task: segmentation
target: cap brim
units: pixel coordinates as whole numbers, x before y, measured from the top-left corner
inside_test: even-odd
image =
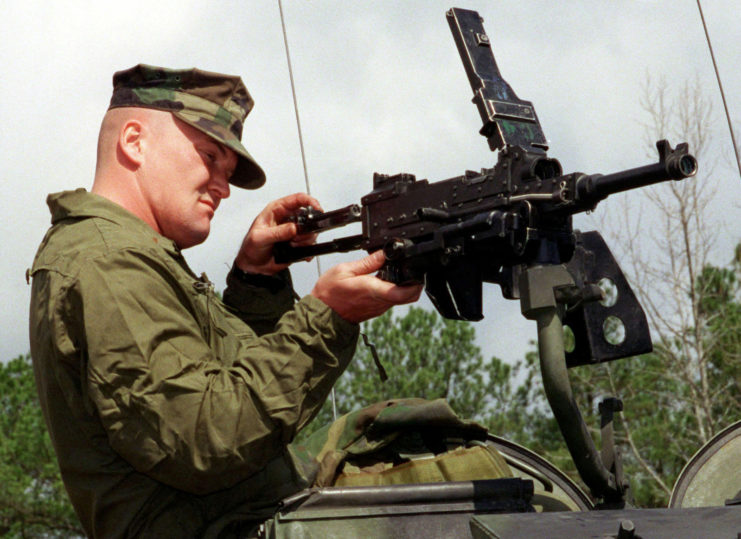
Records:
[[[242,146],[243,153],[238,151],[238,162],[234,172],[228,182],[238,187],[249,189],[256,189],[261,187],[265,184],[266,178],[263,170]]]
[[[264,185],[266,180],[265,173],[236,136],[222,125],[206,120],[198,114],[190,114],[185,110],[172,111],[176,117],[214,139],[236,153],[238,157],[238,162],[234,172],[228,181],[239,188],[256,189]]]

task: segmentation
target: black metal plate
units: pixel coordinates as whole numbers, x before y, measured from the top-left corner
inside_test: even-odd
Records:
[[[604,279],[611,281],[617,294],[613,305],[605,305],[600,302],[590,302],[568,312],[564,318],[564,324],[570,327],[574,334],[576,345],[573,351],[567,352],[566,357],[568,367],[603,362],[647,353],[652,350],[652,346],[649,329],[645,313],[604,240],[598,232],[594,231],[583,233],[576,231],[576,246],[574,254],[567,267],[577,281],[577,286],[582,286],[586,283],[597,284]],[[605,330],[605,322],[611,317],[620,321],[624,329],[624,337],[621,343],[611,344]]]

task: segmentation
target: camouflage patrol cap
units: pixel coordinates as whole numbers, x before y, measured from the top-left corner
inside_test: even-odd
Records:
[[[243,122],[255,104],[240,77],[205,71],[197,69],[172,69],[140,64],[129,69],[116,72],[113,77],[113,94],[109,108],[128,107],[139,107],[156,109],[170,112],[176,117],[213,138],[235,152],[239,157],[236,169],[229,181],[234,185],[250,189],[257,189],[265,183],[265,174],[241,143]]]

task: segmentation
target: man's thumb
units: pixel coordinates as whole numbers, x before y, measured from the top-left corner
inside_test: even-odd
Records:
[[[379,250],[359,260],[349,263],[350,267],[350,271],[357,275],[369,274],[378,270],[382,267],[385,261],[385,256],[382,250]]]

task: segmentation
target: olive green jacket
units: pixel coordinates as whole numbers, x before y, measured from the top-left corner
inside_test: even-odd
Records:
[[[236,520],[256,520],[271,514],[278,499],[311,483],[315,469],[303,467],[287,446],[299,429],[312,419],[354,352],[358,329],[311,295],[295,303],[287,272],[270,281],[277,286],[252,286],[230,274],[222,303],[205,277],[193,275],[176,245],[118,205],[81,189],[48,196],[53,222],[34,260],[30,323],[31,350],[41,402],[67,490],[88,535],[99,537],[149,536],[174,537],[214,535]]]

